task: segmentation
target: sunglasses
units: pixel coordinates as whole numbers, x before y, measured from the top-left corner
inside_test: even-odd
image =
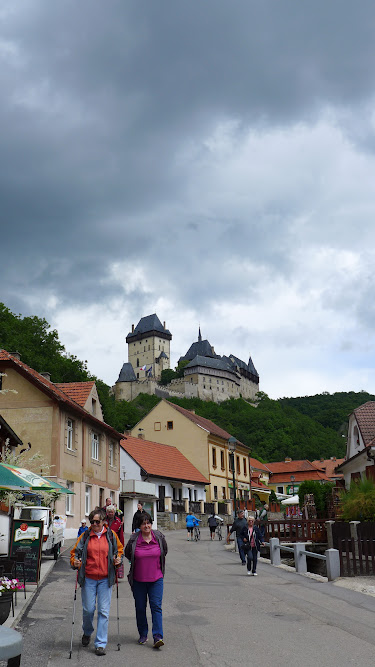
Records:
[[[90,523],[92,525],[98,525],[103,521],[101,520],[91,520]]]

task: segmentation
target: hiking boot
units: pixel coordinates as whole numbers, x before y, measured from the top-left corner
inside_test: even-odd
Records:
[[[154,643],[153,648],[155,649],[159,648],[164,645],[164,643],[163,638],[159,635],[155,635],[154,638]]]
[[[96,647],[95,650],[95,654],[98,656],[102,656],[106,655],[106,652],[104,648],[102,647]]]
[[[137,643],[140,645],[141,645],[145,644],[148,640],[146,636],[143,636],[139,638]]]
[[[82,646],[87,647],[89,645],[91,637],[89,635],[85,635],[85,633],[82,637]]]

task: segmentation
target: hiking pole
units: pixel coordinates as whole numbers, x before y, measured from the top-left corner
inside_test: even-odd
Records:
[[[78,575],[79,571],[77,569],[74,598],[73,610],[72,625],[71,637],[70,648],[69,659],[71,659],[72,655],[73,634],[74,630],[75,615],[76,605],[77,593],[78,579]]]
[[[116,568],[116,581],[117,601],[117,619],[118,639],[118,644],[117,642],[118,651],[120,651],[120,634],[119,615],[119,599],[118,580],[118,573]]]

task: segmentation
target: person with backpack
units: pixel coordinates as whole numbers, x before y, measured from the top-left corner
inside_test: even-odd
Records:
[[[121,565],[123,553],[123,546],[115,533],[104,525],[104,514],[100,508],[96,508],[89,515],[90,529],[82,533],[76,542],[70,553],[70,563],[72,568],[78,571],[77,581],[81,588],[83,615],[83,628],[82,645],[86,648],[89,644],[94,631],[93,620],[97,602],[97,629],[94,643],[96,655],[101,656],[106,654],[106,648],[108,637],[108,626],[112,589],[116,579],[116,568]]]
[[[213,512],[211,516],[208,519],[208,525],[210,529],[210,538],[212,541],[215,537],[215,533],[218,523],[215,513]]]

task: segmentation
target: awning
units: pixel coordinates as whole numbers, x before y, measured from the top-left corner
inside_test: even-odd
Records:
[[[0,488],[4,490],[25,491],[58,491],[62,493],[73,493],[72,491],[29,470],[8,464],[0,464]]]
[[[297,494],[286,499],[281,501],[281,504],[284,505],[299,505],[299,497]]]

